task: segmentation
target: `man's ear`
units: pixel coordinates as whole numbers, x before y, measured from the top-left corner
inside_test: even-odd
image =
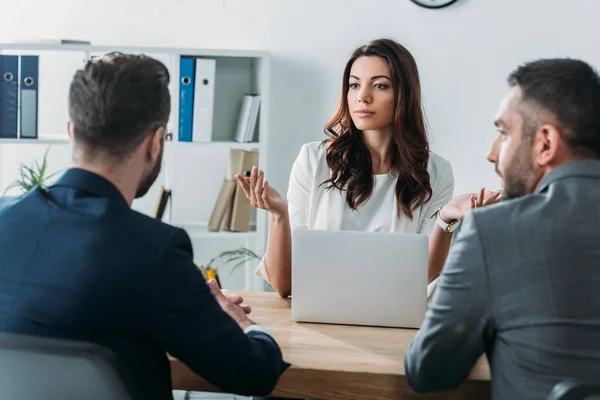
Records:
[[[67,129],[69,141],[72,142],[73,140],[72,125],[70,120],[68,121],[67,122]]]
[[[149,157],[154,161],[159,157],[162,146],[163,148],[163,143],[165,139],[166,131],[165,127],[160,127],[154,131],[150,136],[148,147],[149,152],[148,153]]]
[[[555,125],[545,124],[540,126],[533,139],[532,152],[533,150],[533,159],[536,164],[541,167],[545,167],[554,164],[564,143],[563,143],[559,132]]]

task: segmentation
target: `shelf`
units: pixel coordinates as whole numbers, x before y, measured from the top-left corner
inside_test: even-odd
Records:
[[[236,148],[248,150],[253,149],[258,149],[261,144],[257,142],[241,143],[233,141],[196,142],[190,142],[168,141],[167,146],[174,146],[178,147],[183,146],[211,147],[226,148]],[[69,139],[52,138],[30,139],[18,139],[0,138],[0,144],[19,144],[28,145],[43,144],[47,145],[54,144],[70,144]]]
[[[171,225],[184,229],[187,232],[191,239],[197,239],[201,238],[206,239],[254,239],[258,237],[257,231],[241,232],[234,232],[224,231],[214,232],[209,230],[207,225],[201,224],[185,224],[175,223]]]
[[[0,143],[13,144],[34,144],[32,145],[39,144],[70,144],[68,139],[51,138],[31,139],[20,139],[0,138]]]
[[[125,53],[166,54],[182,54],[192,56],[210,56],[258,58],[267,56],[266,52],[260,51],[217,49],[203,49],[181,48],[157,47],[133,46],[84,45],[70,44],[38,43],[0,43],[0,51],[5,50],[49,51],[66,51],[96,53],[105,53],[115,51],[119,51]]]
[[[232,141],[223,141],[201,142],[189,142],[171,141],[167,141],[168,145],[178,147],[186,146],[208,147],[231,148],[236,148],[248,150],[251,149],[257,149],[261,146],[259,142],[253,142],[243,143]]]

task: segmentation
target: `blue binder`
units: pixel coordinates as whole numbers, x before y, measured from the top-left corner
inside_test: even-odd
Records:
[[[18,136],[17,126],[18,104],[18,55],[0,55],[0,138],[12,138],[16,139]]]
[[[195,73],[195,58],[181,57],[180,60],[180,86],[179,109],[179,141],[184,142],[191,142],[193,135],[193,123],[194,101],[194,89],[195,85],[194,81]]]
[[[20,83],[21,107],[20,130],[20,138],[25,139],[37,139],[38,135],[38,76],[39,56],[22,55],[21,58]]]

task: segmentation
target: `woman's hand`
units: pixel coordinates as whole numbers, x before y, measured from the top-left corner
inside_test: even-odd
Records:
[[[497,203],[501,201],[500,196],[502,192],[501,190],[493,191],[485,191],[485,187],[480,189],[479,193],[472,193],[460,195],[455,197],[440,210],[440,216],[444,221],[449,222],[453,220],[462,220],[467,211],[472,209],[484,207],[488,205]]]
[[[282,216],[288,213],[288,207],[287,203],[277,191],[271,187],[269,185],[268,181],[264,179],[264,171],[260,171],[255,167],[253,166],[250,177],[244,177],[238,174],[236,176],[252,206],[269,211],[272,214],[276,216]]]

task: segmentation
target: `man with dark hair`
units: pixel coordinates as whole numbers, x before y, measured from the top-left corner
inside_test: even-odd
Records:
[[[110,54],[88,63],[74,75],[69,92],[69,132],[73,141],[73,165],[48,191],[38,187],[0,210],[0,331],[92,342],[112,350],[127,369],[146,399],[172,399],[168,352],[185,363],[195,372],[226,392],[248,395],[266,395],[272,391],[281,374],[289,365],[283,361],[280,349],[270,333],[250,320],[245,313],[250,311],[239,296],[225,296],[212,281],[207,283],[193,261],[191,242],[186,232],[134,211],[130,207],[134,199],[145,194],[159,174],[170,107],[169,72],[160,61],[140,55]]]
[[[409,384],[420,393],[456,388],[466,377],[484,351],[491,366],[493,399],[545,399],[555,384],[567,378],[589,382],[600,381],[600,186],[600,76],[585,62],[568,59],[537,60],[520,67],[509,76],[510,90],[501,105],[495,121],[499,134],[488,156],[503,181],[503,202],[471,211],[463,221],[445,265],[424,322],[408,350],[405,360],[405,368]]]

